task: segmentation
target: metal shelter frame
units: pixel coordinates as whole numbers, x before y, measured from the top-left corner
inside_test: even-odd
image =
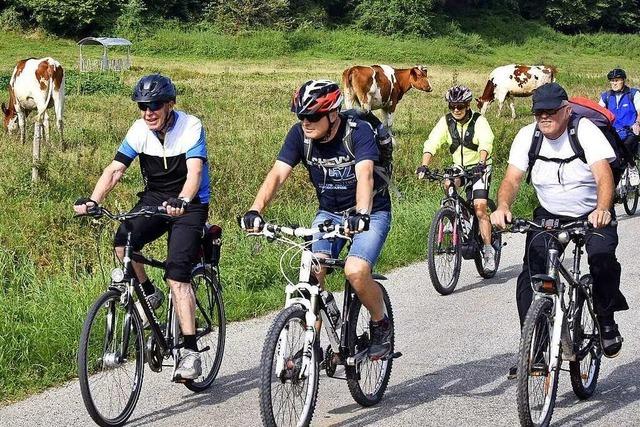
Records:
[[[122,38],[100,37],[85,37],[77,43],[80,47],[80,53],[79,68],[81,72],[86,71],[93,71],[97,70],[104,71],[108,70],[115,71],[128,70],[131,66],[131,61],[130,48],[132,44],[129,40]],[[88,45],[98,45],[103,46],[103,53],[100,59],[83,58],[83,54],[82,47]],[[113,46],[127,46],[127,54],[126,58],[113,59],[109,59],[108,49]]]

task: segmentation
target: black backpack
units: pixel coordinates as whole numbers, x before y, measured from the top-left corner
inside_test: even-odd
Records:
[[[569,142],[575,155],[565,159],[549,158],[539,155],[543,139],[542,133],[536,125],[528,155],[529,160],[527,182],[531,181],[531,170],[536,160],[551,161],[561,165],[566,164],[579,158],[582,162],[587,163],[583,147],[577,136],[578,127],[580,119],[585,118],[594,123],[605,136],[614,151],[616,159],[610,163],[615,184],[617,185],[625,169],[631,162],[632,157],[620,139],[613,125],[614,117],[612,113],[590,99],[579,97],[570,98],[570,104],[572,112],[568,125]],[[558,170],[558,180],[560,181],[561,166]]]
[[[352,131],[357,125],[356,120],[361,120],[370,124],[374,132],[376,144],[379,150],[379,159],[374,164],[374,172],[383,179],[384,184],[375,189],[376,193],[387,190],[391,185],[391,180],[393,169],[393,140],[392,135],[388,128],[371,112],[366,112],[355,109],[350,109],[339,113],[341,117],[347,124],[343,141],[344,147],[351,157],[351,160],[336,167],[345,167],[353,165],[355,157],[353,145]],[[307,164],[321,166],[321,165],[313,160],[311,155],[312,143],[310,139],[304,138],[304,151]]]

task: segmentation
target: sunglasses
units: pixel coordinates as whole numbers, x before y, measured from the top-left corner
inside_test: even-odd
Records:
[[[449,104],[448,106],[449,110],[453,111],[454,110],[465,110],[468,108],[469,104],[465,103],[461,104]]]
[[[297,116],[300,121],[304,121],[305,119],[309,121],[314,123],[319,121],[328,114],[326,113],[316,113],[312,114],[298,114]]]
[[[543,115],[552,116],[554,115],[564,108],[564,106],[562,106],[556,109],[546,109],[534,110],[533,113],[535,117],[540,117]]]
[[[157,111],[162,108],[165,104],[164,102],[158,101],[153,101],[151,102],[138,102],[138,108],[142,111],[150,110],[153,112]]]

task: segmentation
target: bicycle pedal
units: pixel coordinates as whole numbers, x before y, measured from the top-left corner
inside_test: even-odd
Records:
[[[396,359],[401,357],[402,355],[402,353],[400,352],[393,352],[395,353],[391,353],[383,358],[385,360]]]
[[[198,353],[203,353],[210,350],[210,346],[207,346],[203,348],[199,350],[198,349]]]

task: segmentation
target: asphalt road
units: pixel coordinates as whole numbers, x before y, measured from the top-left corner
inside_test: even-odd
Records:
[[[512,426],[518,424],[514,382],[506,379],[507,370],[515,361],[519,335],[514,289],[523,253],[523,235],[509,235],[498,274],[491,280],[480,280],[471,261],[464,261],[460,282],[455,293],[445,297],[438,295],[429,283],[426,263],[422,262],[390,272],[387,286],[396,316],[396,349],[404,353],[403,357],[395,361],[388,389],[382,403],[370,408],[362,408],[351,399],[345,382],[321,376],[318,403],[312,424],[322,426]],[[156,375],[147,368],[140,400],[129,422],[132,426],[150,425],[159,426],[194,425],[241,426],[260,425],[257,382],[260,349],[273,315],[229,325],[225,355],[220,373],[211,389],[200,394],[193,394],[181,385],[171,383],[168,370]],[[634,241],[640,233],[640,218],[628,218],[621,214],[619,229],[620,241],[618,256],[622,265],[622,287],[632,310],[618,314],[617,320],[625,340],[623,351],[617,359],[603,359],[596,395],[586,401],[579,401],[572,392],[568,373],[561,373],[556,408],[552,420],[554,425],[640,426],[640,356],[639,275]],[[77,380],[0,409],[0,426],[75,426],[93,424],[84,409]]]

